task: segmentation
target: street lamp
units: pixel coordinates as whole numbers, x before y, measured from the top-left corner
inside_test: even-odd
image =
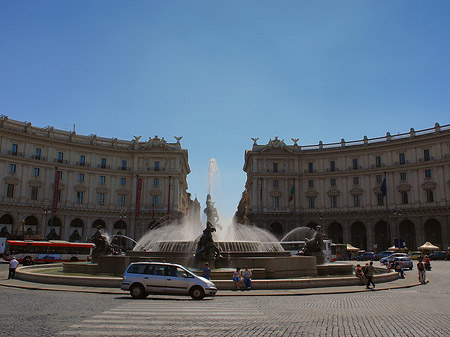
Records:
[[[48,204],[45,204],[43,211],[45,218],[45,220],[43,228],[42,239],[45,240],[45,236],[47,223],[49,214],[51,213],[51,209],[49,208]]]

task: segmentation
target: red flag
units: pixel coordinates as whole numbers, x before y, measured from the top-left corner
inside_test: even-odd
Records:
[[[55,182],[54,190],[53,205],[53,217],[56,216],[58,199],[58,195],[59,183],[60,179],[61,171],[56,171]]]
[[[138,178],[137,190],[136,199],[136,221],[139,218],[140,204],[141,193],[142,179],[140,178]]]

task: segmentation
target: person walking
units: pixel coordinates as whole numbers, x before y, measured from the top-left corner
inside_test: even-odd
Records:
[[[375,285],[373,281],[374,272],[373,261],[370,261],[370,264],[366,266],[365,271],[365,275],[367,280],[366,289],[370,289],[370,284],[374,285],[373,286],[374,289],[375,287]]]
[[[253,271],[249,270],[248,266],[245,266],[245,270],[242,273],[245,285],[247,290],[250,290],[251,288],[251,282],[252,272]]]
[[[422,261],[422,259],[419,259],[417,265],[418,274],[419,282],[422,284],[426,284],[426,273],[424,264]]]
[[[236,290],[240,290],[240,282],[242,277],[239,266],[237,267],[233,274],[233,282],[235,283],[236,289]]]
[[[204,265],[204,268],[202,273],[202,277],[203,277],[209,280],[210,279],[211,271],[210,267],[209,266],[209,265],[207,261]]]
[[[9,270],[8,279],[14,279],[15,275],[15,273],[16,269],[19,264],[18,260],[13,256],[12,260],[10,260],[9,266]]]

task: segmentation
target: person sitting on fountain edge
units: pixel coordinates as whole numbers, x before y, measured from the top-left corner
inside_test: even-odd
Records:
[[[204,268],[202,273],[202,277],[203,277],[209,280],[210,279],[211,271],[208,263],[207,261],[204,265]]]
[[[252,271],[248,269],[248,266],[245,266],[245,270],[243,271],[242,272],[243,279],[247,290],[250,290],[251,286],[251,283]]]

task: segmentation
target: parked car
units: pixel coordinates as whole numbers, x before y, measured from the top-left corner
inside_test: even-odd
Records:
[[[374,260],[376,256],[377,255],[373,252],[359,252],[355,258],[357,261],[361,261]]]
[[[397,261],[399,262],[401,267],[404,269],[408,268],[408,269],[412,270],[413,268],[413,263],[411,259],[412,258],[406,257],[394,257],[392,262],[395,264]]]
[[[408,257],[410,257],[412,259],[416,259],[416,260],[422,257],[422,252],[420,251],[413,251],[408,253]]]
[[[395,257],[408,257],[406,253],[394,253],[390,255],[381,259],[380,258],[380,263],[386,265],[389,261],[389,263],[392,262]]]
[[[122,290],[129,291],[133,298],[144,298],[150,294],[190,295],[193,299],[198,300],[202,299],[206,296],[215,296],[217,289],[214,283],[202,277],[198,276],[186,268],[178,264],[153,262],[139,262],[137,263],[131,263],[123,275],[123,280],[120,287]]]
[[[392,251],[384,250],[386,251],[382,251],[378,253],[376,258],[378,259],[376,260],[379,260],[385,257],[392,255],[393,253]]]
[[[448,260],[449,258],[449,256],[447,252],[443,251],[436,251],[428,255],[431,261],[432,260]]]

